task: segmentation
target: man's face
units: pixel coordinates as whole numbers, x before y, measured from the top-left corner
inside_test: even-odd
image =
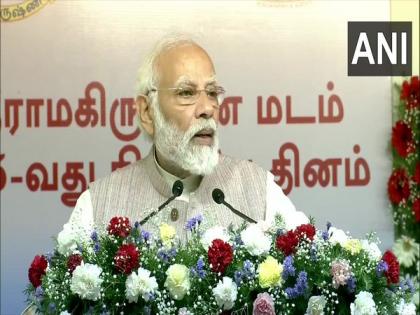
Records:
[[[203,175],[208,174],[213,170],[218,161],[218,141],[216,132],[218,117],[218,107],[214,100],[209,98],[205,92],[200,93],[193,103],[183,104],[178,95],[180,91],[168,90],[166,88],[174,88],[192,90],[210,89],[216,85],[214,69],[211,61],[205,52],[200,47],[188,45],[175,48],[161,55],[156,64],[159,76],[158,93],[157,102],[154,106],[154,116],[153,120],[154,130],[154,141],[157,149],[164,157],[190,173]]]
[[[174,48],[162,54],[158,59],[156,64],[159,75],[159,89],[174,88],[186,88],[205,89],[216,85],[214,67],[208,55],[199,47],[191,45],[187,45]],[[180,131],[185,132],[199,120],[206,119],[212,119],[218,122],[218,108],[210,101],[205,92],[202,92],[196,102],[191,105],[181,105],[177,99],[173,90],[165,90],[158,93],[158,101],[160,105],[160,109],[165,118],[176,126]],[[213,143],[213,137],[201,135],[201,137],[197,136],[192,140],[195,144],[210,145]]]

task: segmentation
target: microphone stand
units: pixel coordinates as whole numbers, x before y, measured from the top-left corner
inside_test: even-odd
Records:
[[[221,190],[217,188],[212,191],[212,197],[214,201],[218,204],[222,204],[224,205],[232,211],[232,212],[246,221],[250,223],[256,223],[258,222],[249,217],[245,214],[236,209],[231,205],[227,202],[224,200],[225,196],[222,190]]]
[[[150,219],[154,216],[156,215],[165,207],[177,197],[181,195],[183,191],[183,185],[182,181],[178,180],[174,182],[172,189],[172,196],[162,204],[158,207],[158,209],[152,212],[142,220],[140,221],[140,225],[144,225]]]

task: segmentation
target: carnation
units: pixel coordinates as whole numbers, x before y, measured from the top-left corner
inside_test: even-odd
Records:
[[[155,277],[150,277],[150,271],[142,268],[139,268],[137,272],[133,272],[127,277],[125,285],[126,287],[126,297],[129,302],[133,302],[137,303],[139,295],[146,301],[149,301],[150,295],[158,289],[158,285]]]
[[[174,227],[165,223],[159,227],[160,235],[160,237],[164,245],[170,245],[176,234],[176,231]]]
[[[302,224],[295,229],[295,232],[299,238],[300,239],[306,238],[307,239],[311,241],[313,240],[316,233],[316,231],[315,227],[311,224]]]
[[[295,211],[290,213],[289,212],[282,215],[284,219],[285,227],[286,230],[292,230],[301,225],[310,223],[308,218],[303,212],[299,211]]]
[[[67,256],[71,254],[76,251],[77,247],[78,237],[77,238],[77,233],[72,229],[70,224],[65,224],[62,231],[58,234],[57,239],[57,249],[59,253],[65,256]]]
[[[118,250],[114,258],[114,264],[116,269],[121,272],[125,274],[129,274],[135,269],[139,267],[139,253],[137,247],[133,244],[123,244]]]
[[[329,242],[333,243],[334,244],[339,244],[343,247],[349,238],[345,232],[343,230],[335,228],[336,227],[330,227],[328,230],[329,238]]]
[[[386,272],[385,270],[385,275],[387,278],[388,284],[394,283],[395,284],[399,282],[399,274],[400,270],[399,263],[394,253],[388,250],[384,254],[382,258],[382,260],[386,262],[388,266],[388,268]]]
[[[356,298],[354,302],[350,304],[351,315],[376,315],[377,313],[376,307],[375,303],[373,299],[373,295],[370,292],[362,291],[360,293],[356,295]]]
[[[275,307],[273,299],[269,293],[265,292],[263,293],[259,293],[253,304],[253,315],[275,315]]]
[[[81,256],[78,254],[72,254],[74,255],[70,255],[67,260],[67,267],[70,273],[72,274],[76,267],[80,265],[82,265],[81,264],[83,260],[82,256]]]
[[[288,232],[284,234],[277,237],[276,242],[276,247],[284,253],[284,255],[290,255],[294,253],[295,253],[296,248],[299,243],[299,241],[298,237],[294,231],[288,231]]]
[[[208,250],[208,260],[211,265],[212,271],[219,273],[224,273],[226,269],[231,263],[233,259],[233,251],[231,246],[227,243],[219,239],[214,239],[211,246]]]
[[[396,308],[398,315],[416,315],[416,306],[413,304],[415,303],[406,303],[404,299],[400,299],[400,300]]]
[[[228,310],[232,309],[235,303],[237,296],[238,291],[237,290],[237,286],[235,282],[231,278],[227,277],[223,277],[223,280],[219,280],[219,282],[216,287],[212,290],[218,306],[224,310]]]
[[[271,246],[271,239],[267,236],[264,233],[256,224],[250,224],[245,230],[241,232],[241,239],[246,249],[250,254],[254,256],[258,256],[269,251]]]
[[[46,270],[48,266],[48,263],[44,255],[40,256],[38,255],[36,256],[35,256],[28,271],[28,277],[32,285],[36,288],[41,285],[41,280],[42,276],[46,274]]]
[[[73,293],[79,295],[83,299],[95,301],[99,299],[101,294],[101,285],[103,281],[100,276],[102,272],[102,268],[96,265],[87,263],[76,267],[73,273],[71,280],[70,288]]]
[[[350,278],[351,274],[351,268],[349,264],[346,260],[336,260],[332,262],[331,267],[331,272],[333,279],[332,278],[333,287],[337,289],[339,286],[343,286],[347,284],[347,280]]]
[[[308,305],[307,307],[306,314],[304,315],[323,315],[324,313],[324,306],[325,308],[327,302],[325,297],[322,295],[320,296],[311,296],[308,301]]]
[[[107,230],[110,235],[114,235],[115,236],[124,238],[128,236],[129,235],[131,231],[131,227],[129,219],[126,217],[113,217],[110,221]]]
[[[357,239],[350,239],[345,242],[343,247],[353,255],[355,255],[359,253],[362,249],[362,247],[361,242]]]
[[[368,255],[370,259],[371,260],[377,262],[381,259],[381,252],[379,248],[376,243],[372,242],[370,242],[367,240],[362,240],[361,242],[362,248]]]
[[[225,242],[228,242],[230,238],[225,228],[220,226],[217,226],[207,229],[201,239],[201,243],[204,249],[207,251],[210,246],[215,239],[219,239]]]
[[[271,256],[269,256],[259,265],[258,270],[259,283],[262,288],[267,288],[277,286],[282,284],[282,280],[281,275],[283,271],[283,265]]]
[[[173,299],[178,300],[182,300],[187,292],[189,291],[191,286],[189,276],[189,272],[188,268],[184,265],[179,264],[175,264],[170,266],[166,272],[167,277],[164,285],[168,289],[170,294]]]
[[[399,204],[400,202],[405,201],[409,198],[410,192],[409,180],[404,169],[398,169],[393,171],[388,181],[388,193],[390,201],[394,204]]]
[[[409,125],[402,121],[398,121],[392,129],[392,144],[394,148],[400,156],[405,158],[409,154],[415,151],[415,148],[413,138],[413,133]]]

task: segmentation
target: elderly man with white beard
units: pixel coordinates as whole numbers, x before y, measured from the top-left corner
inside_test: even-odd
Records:
[[[172,186],[176,180],[181,180],[184,187],[182,194],[175,199],[148,222],[143,228],[154,230],[153,222],[165,222],[174,226],[180,239],[185,240],[189,235],[184,227],[189,218],[201,214],[210,225],[239,225],[243,219],[223,205],[215,203],[212,197],[212,192],[216,187],[223,191],[228,202],[236,209],[256,221],[273,219],[276,213],[281,214],[290,229],[309,220],[303,213],[298,211],[275,182],[273,175],[252,162],[237,159],[219,154],[217,125],[219,110],[224,90],[218,83],[213,63],[206,51],[191,39],[183,36],[172,36],[165,38],[158,43],[145,60],[138,73],[136,108],[142,132],[146,136],[152,141],[153,145],[147,157],[90,184],[89,189],[81,195],[67,225],[77,229],[91,230],[93,225],[106,224],[113,216],[126,216],[133,222],[142,220],[172,195]]]

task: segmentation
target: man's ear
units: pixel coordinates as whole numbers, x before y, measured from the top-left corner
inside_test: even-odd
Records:
[[[152,109],[150,103],[150,101],[148,97],[144,95],[140,95],[136,97],[135,107],[137,115],[139,118],[140,123],[145,131],[153,138],[154,133],[153,116]]]

